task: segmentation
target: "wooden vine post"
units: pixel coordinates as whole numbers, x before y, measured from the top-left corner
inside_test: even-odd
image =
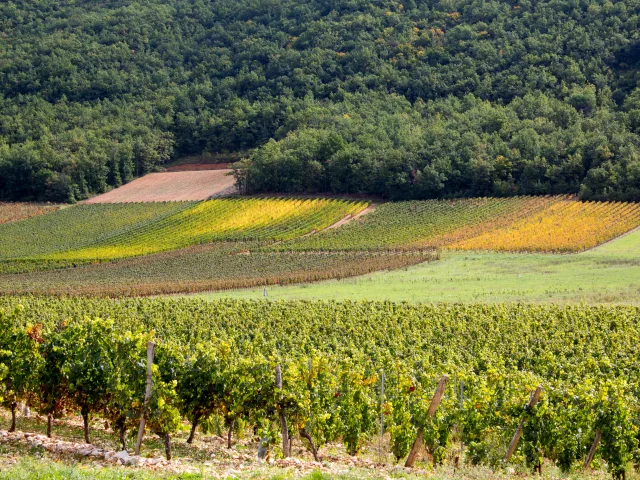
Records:
[[[381,378],[380,401],[381,408],[380,415],[380,431],[379,450],[378,452],[380,460],[382,464],[383,450],[384,424],[384,414],[385,392],[385,377],[384,368],[381,371]]]
[[[285,412],[284,406],[280,405],[278,409],[279,417],[281,426],[282,444],[282,449],[284,457],[286,458],[290,457],[291,451],[291,443],[288,432],[288,427]],[[282,374],[280,364],[276,368],[276,388],[281,390],[283,387]]]
[[[146,409],[150,400],[152,391],[152,368],[154,356],[155,342],[149,341],[147,345],[147,364],[146,387],[144,400],[141,412],[141,416],[138,435],[135,450],[135,455],[139,455],[144,434],[145,424],[145,417]]]
[[[428,410],[428,418],[432,418],[441,402],[444,393],[445,387],[449,377],[445,375],[440,379]],[[405,467],[413,467],[419,453],[423,445],[424,431],[424,427],[420,426],[417,431],[416,438],[405,463]]]
[[[514,452],[517,447],[519,441],[527,418],[526,413],[521,419],[518,427],[514,436],[511,441],[509,445],[503,461],[506,463],[509,461]],[[531,397],[529,403],[526,405],[529,409],[534,407],[538,402],[543,388],[539,384]]]
[[[459,387],[460,385],[460,397],[459,401],[460,409],[462,412],[464,405],[464,381],[460,379]],[[460,454],[459,458],[461,462],[462,461],[464,453],[464,443],[462,435],[462,431],[461,430],[460,443]]]
[[[590,465],[593,460],[594,457],[601,439],[602,432],[599,428],[596,433],[594,441],[584,462],[583,467],[583,468],[587,469]]]

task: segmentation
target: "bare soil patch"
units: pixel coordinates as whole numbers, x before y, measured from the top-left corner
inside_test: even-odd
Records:
[[[121,187],[86,201],[85,203],[118,203],[141,202],[186,201],[196,201],[236,193],[235,180],[232,175],[226,175],[232,171],[228,169],[220,170],[182,171],[152,173],[131,182]]]
[[[33,203],[19,202],[12,202],[8,203],[0,202],[0,225],[3,224],[25,219],[40,215],[46,214],[57,210],[61,208],[61,206],[56,204]]]

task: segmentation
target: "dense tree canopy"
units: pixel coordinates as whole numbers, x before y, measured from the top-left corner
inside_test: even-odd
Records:
[[[250,191],[324,191],[375,194],[396,198],[570,192],[589,198],[640,199],[640,0],[574,0],[405,0],[175,0],[103,1],[16,0],[0,3],[0,199],[45,199],[74,201],[105,190],[152,170],[178,155],[206,152],[249,152],[237,174]]]

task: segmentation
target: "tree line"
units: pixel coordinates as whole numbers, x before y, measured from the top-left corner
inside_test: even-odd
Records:
[[[247,186],[252,191],[323,191],[380,195],[390,198],[426,198],[485,194],[500,195],[554,192],[581,194],[584,198],[639,199],[636,189],[640,103],[638,84],[640,34],[637,0],[522,0],[517,2],[461,0],[433,1],[298,0],[208,1],[203,0],[72,2],[14,0],[0,5],[0,199],[76,201],[107,190],[157,168],[179,155],[249,151],[242,172],[249,171]],[[320,173],[315,184],[306,185],[307,164]],[[377,108],[385,118],[370,120]]]
[[[616,112],[607,106],[605,98],[599,102],[594,87],[563,101],[538,92],[515,98],[504,106],[468,94],[461,98],[454,97],[411,104],[403,97],[395,95],[377,95],[345,94],[341,102],[316,107],[309,112],[297,127],[280,140],[271,140],[251,153],[250,157],[233,165],[239,184],[248,192],[284,192],[288,193],[321,192],[374,195],[395,200],[488,196],[539,195],[573,193],[587,200],[640,200],[640,136],[629,128],[632,116],[625,112]],[[589,115],[580,112],[570,103],[583,95],[593,104]]]

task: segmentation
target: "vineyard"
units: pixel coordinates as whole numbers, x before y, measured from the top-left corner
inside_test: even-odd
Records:
[[[40,257],[46,255],[69,250],[104,241],[119,234],[126,235],[133,231],[146,227],[195,205],[188,202],[174,202],[170,203],[134,204],[100,205],[81,205],[70,207],[48,214],[22,221],[0,226],[0,260],[12,260]]]
[[[42,257],[45,260],[101,260],[136,256],[176,249],[197,244],[225,241],[277,241],[286,240],[328,227],[348,215],[353,214],[366,207],[367,203],[338,200],[310,199],[276,199],[219,199],[200,203],[144,228],[114,236],[105,241],[79,249],[52,254]]]
[[[282,244],[273,248],[283,250],[311,251],[404,249],[441,247],[449,243],[442,238],[464,228],[479,227],[495,222],[512,221],[524,212],[531,210],[537,211],[552,200],[542,197],[523,197],[506,199],[492,199],[436,200],[384,203],[380,205],[372,212],[339,228]]]
[[[27,297],[1,297],[0,302],[0,387],[4,405],[14,411],[21,400],[49,418],[48,435],[55,435],[54,419],[78,410],[84,419],[86,443],[91,441],[90,418],[98,416],[110,422],[115,437],[130,446],[142,415],[148,433],[164,439],[167,458],[171,456],[171,437],[187,421],[191,428],[188,443],[213,421],[227,427],[231,447],[238,423],[254,429],[256,453],[290,457],[291,441],[306,448],[308,456],[322,460],[322,446],[341,441],[351,456],[385,432],[385,451],[377,452],[385,462],[416,466],[415,452],[426,450],[425,462],[436,464],[484,464],[502,468],[511,463],[541,472],[544,465],[554,464],[567,473],[592,463],[606,469],[616,478],[624,478],[631,464],[639,462],[640,370],[636,347],[640,338],[640,309],[633,307],[539,307],[519,305],[419,305],[365,302],[215,302],[142,300],[54,299]],[[150,397],[144,396],[148,341],[156,343],[152,371],[153,388]]]
[[[252,243],[247,244],[235,242],[197,246],[170,252],[143,256],[120,261],[87,265],[74,264],[75,268],[60,268],[70,265],[64,262],[52,263],[46,272],[42,264],[6,263],[5,267],[7,271],[3,276],[0,272],[0,294],[32,293],[37,294],[119,296],[154,295],[177,293],[189,293],[259,286],[283,285],[351,277],[382,270],[393,270],[436,259],[436,255],[427,252],[405,253],[365,252],[311,252],[275,253],[250,251],[260,244]],[[22,274],[10,274],[9,266]]]
[[[52,212],[0,225],[0,294],[22,293],[115,296],[190,293],[341,279],[379,271],[396,270],[443,257],[442,252],[491,251],[497,252],[568,253],[585,251],[629,232],[640,225],[640,204],[616,202],[580,202],[566,196],[486,198],[377,203],[362,200],[321,198],[251,197],[231,197],[198,202],[173,202],[85,204],[65,208],[33,206],[33,211],[45,213],[48,207]],[[421,299],[451,298],[446,289],[437,296],[439,279],[428,283],[432,297],[419,294]],[[582,263],[587,270],[608,259],[588,258]],[[27,207],[16,205],[5,209],[17,213]],[[495,278],[505,277],[505,271],[496,271]],[[627,281],[625,291],[635,287]]]
[[[224,241],[244,241],[251,240],[274,241],[288,239],[322,229],[365,208],[368,203],[339,200],[309,199],[275,199],[220,199],[197,203],[183,202],[81,205],[25,221],[6,225],[0,227],[0,260],[64,261],[103,260],[136,256],[177,249],[197,244]]]
[[[556,203],[540,212],[523,219],[511,225],[451,244],[449,248],[467,250],[570,252],[592,248],[637,227],[640,223],[640,205],[617,202],[606,202],[602,203],[565,201]]]
[[[593,247],[640,226],[640,204],[619,202],[580,202],[564,196],[546,197],[520,197],[504,199],[489,198],[388,203],[380,205],[376,210],[340,228],[272,247],[281,251],[306,251],[439,249],[480,250],[525,252],[578,252]]]

